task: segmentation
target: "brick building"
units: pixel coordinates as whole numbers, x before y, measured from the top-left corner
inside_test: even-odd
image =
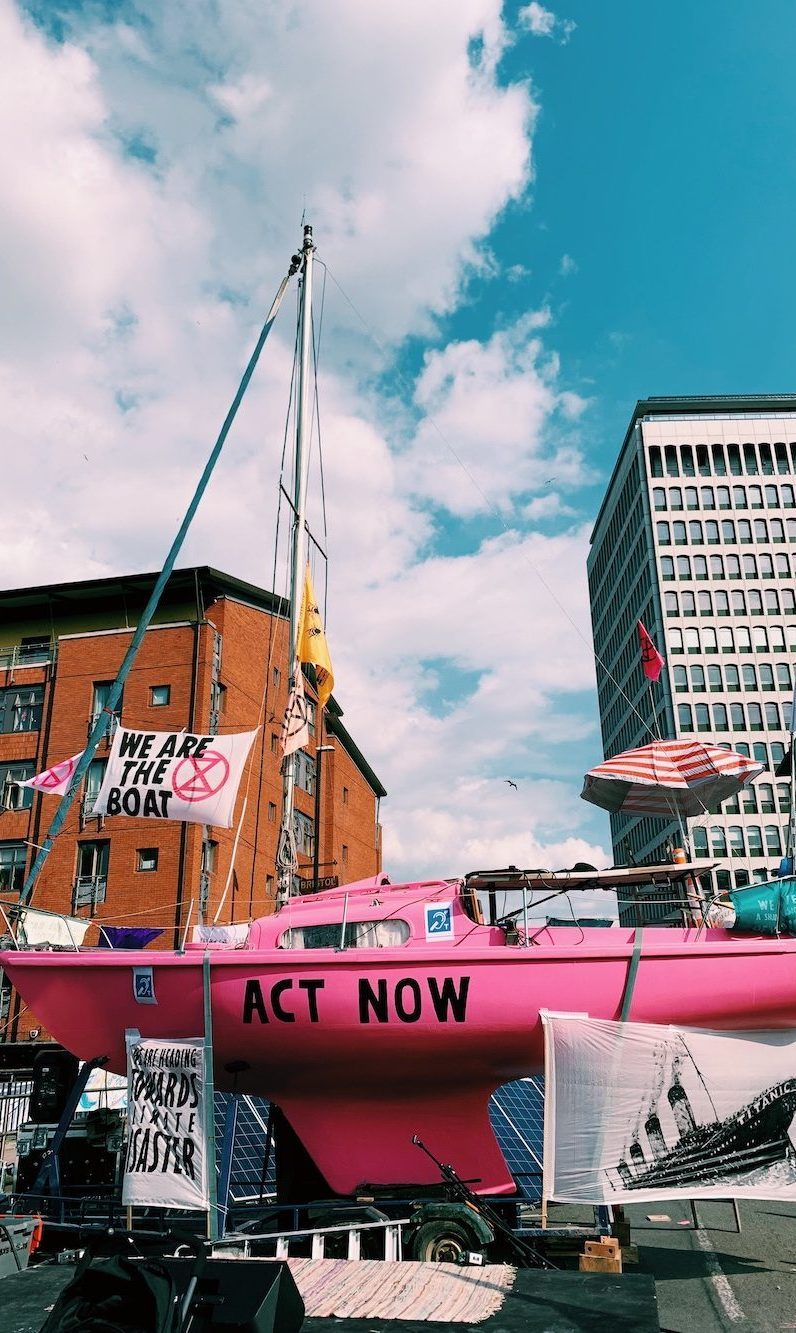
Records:
[[[131,728],[216,734],[255,729],[264,695],[263,723],[244,773],[236,805],[235,826],[246,802],[233,872],[219,921],[241,922],[273,910],[282,782],[279,732],[287,698],[287,625],[285,604],[267,592],[205,566],[173,573],[125,685],[120,720]],[[15,897],[57,807],[57,799],[15,784],[81,751],[104,702],[156,578],[149,574],[0,592],[0,897]],[[102,779],[110,741],[101,743],[80,793],[38,879],[33,905],[110,924],[159,926],[164,932],[155,947],[176,945],[189,924],[214,917],[229,877],[236,827],[225,829],[153,819],[92,816],[92,805]],[[309,750],[300,752],[295,795],[295,828],[302,879],[337,877],[341,883],[374,874],[380,869],[379,800],[386,792],[342,723],[342,710],[332,697],[325,712],[322,736],[314,717]],[[2,994],[3,1025],[0,1040],[25,1038],[33,1021],[6,989]]]

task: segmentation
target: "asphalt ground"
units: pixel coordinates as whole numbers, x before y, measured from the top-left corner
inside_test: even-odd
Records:
[[[654,1275],[661,1328],[676,1333],[712,1333],[724,1330],[796,1330],[796,1205],[745,1199],[738,1204],[742,1230],[738,1233],[731,1202],[705,1201],[696,1202],[696,1227],[688,1202],[675,1201],[656,1205],[635,1205],[626,1209],[633,1243],[638,1247],[639,1264],[625,1269]],[[649,1221],[649,1217],[668,1217],[670,1221]]]

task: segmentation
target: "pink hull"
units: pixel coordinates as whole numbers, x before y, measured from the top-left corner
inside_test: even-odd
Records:
[[[513,1184],[488,1124],[487,1099],[499,1084],[542,1070],[543,1040],[539,1009],[585,1012],[599,1018],[618,1019],[632,953],[633,931],[548,929],[544,943],[526,947],[427,946],[421,950],[383,949],[288,951],[283,949],[210,951],[216,1086],[230,1089],[229,1062],[246,1061],[249,1067],[238,1079],[238,1090],[266,1096],[281,1107],[334,1190],[349,1194],[361,1184],[432,1183],[435,1169],[410,1141],[414,1133],[464,1177],[480,1179],[482,1191],[510,1190]],[[76,953],[10,952],[0,954],[0,963],[35,1015],[65,1047],[83,1059],[107,1054],[111,1070],[125,1072],[124,1031],[136,1027],[146,1036],[198,1036],[203,1032],[202,953],[124,953],[99,950]],[[739,938],[723,932],[647,928],[629,1016],[637,1021],[735,1029],[796,1027],[796,939]],[[137,1003],[133,994],[133,967],[153,967],[156,1004]]]

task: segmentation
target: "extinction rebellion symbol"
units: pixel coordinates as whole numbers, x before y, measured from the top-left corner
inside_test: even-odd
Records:
[[[217,750],[207,750],[200,757],[189,756],[182,760],[173,771],[172,785],[175,796],[187,802],[194,802],[207,799],[217,794],[225,785],[229,776],[229,764],[225,756]]]

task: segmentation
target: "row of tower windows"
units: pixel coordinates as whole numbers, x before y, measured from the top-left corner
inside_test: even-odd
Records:
[[[739,666],[734,663],[701,665],[696,663],[687,668],[685,665],[673,665],[672,678],[675,691],[696,693],[713,692],[757,692],[790,691],[792,686],[791,669],[788,662],[780,662],[775,665],[770,663],[745,663]]]
[[[786,650],[786,629],[774,624],[765,626],[722,626],[717,629],[711,626],[689,627],[682,631],[679,627],[668,627],[667,640],[669,651],[675,654],[686,652],[695,654],[769,652],[775,653],[796,652],[796,626],[787,626],[787,638],[788,646]]]
[[[758,826],[754,825],[734,825],[725,830],[722,826],[714,825],[708,829],[702,826],[692,827],[691,834],[694,857],[700,859],[734,857],[768,857],[781,855],[782,849],[781,831],[777,825]]]
[[[634,459],[633,466],[623,484],[605,533],[599,540],[600,552],[595,561],[589,576],[593,599],[609,568],[613,561],[613,557],[626,524],[628,531],[634,534],[640,532],[644,521],[644,517],[639,488],[638,464]]]
[[[780,508],[790,509],[796,507],[793,484],[779,486],[767,485],[763,488],[757,485],[717,486],[688,487],[673,486],[669,488],[653,487],[653,506],[655,510],[714,510]]]
[[[698,554],[693,556],[681,555],[676,557],[662,555],[660,559],[661,576],[663,581],[671,581],[675,579],[689,580],[726,579],[730,580],[749,579],[771,580],[775,577],[791,579],[791,558],[787,552],[774,555],[762,551],[759,555],[748,553],[741,556],[731,553],[725,556],[713,554],[708,557]]]
[[[651,476],[692,476],[761,475],[787,474],[796,472],[796,444],[760,442],[756,447],[753,443],[724,445],[718,444],[708,445],[655,446],[649,447],[649,468]]]
[[[660,521],[655,524],[658,545],[681,544],[750,544],[754,542],[779,544],[786,541],[786,531],[788,542],[796,542],[796,518],[784,521],[779,519],[731,520],[724,519],[720,523],[711,519],[703,523],[698,520],[668,522]]]
[[[730,591],[719,589],[714,591],[700,590],[695,593],[686,589],[679,593],[669,590],[664,593],[664,606],[667,617],[713,616],[724,617],[731,615],[765,615],[796,614],[796,591],[792,588],[758,590],[754,588],[737,588]]]
[[[791,707],[789,703],[782,711],[777,701],[767,701],[764,705],[751,700],[745,705],[739,701],[728,705],[716,701],[710,706],[706,703],[689,704],[683,703],[678,704],[679,727],[682,732],[725,732],[730,730],[760,732],[765,729],[780,730],[790,725]]]

